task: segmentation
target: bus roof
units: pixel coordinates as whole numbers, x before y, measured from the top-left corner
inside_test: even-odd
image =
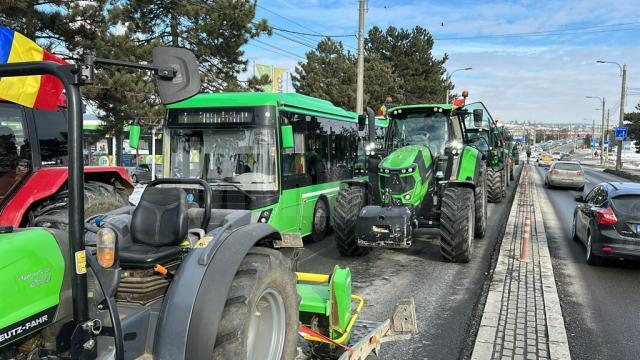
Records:
[[[333,105],[330,101],[320,99],[296,93],[272,93],[250,92],[225,92],[221,93],[204,93],[198,94],[186,100],[166,106],[170,109],[193,108],[222,107],[242,107],[265,106],[277,106],[279,109],[299,112],[311,115],[323,116],[330,116],[347,120],[357,121],[357,114]]]

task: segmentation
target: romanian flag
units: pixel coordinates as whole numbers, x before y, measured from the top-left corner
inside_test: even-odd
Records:
[[[62,83],[55,77],[51,75],[36,75],[32,76],[12,77],[0,78],[0,98],[25,106],[37,109],[50,110],[56,110],[63,87]],[[23,35],[0,25],[0,64],[36,61],[51,61],[63,64],[67,64],[65,61],[53,55],[39,46],[34,42]]]

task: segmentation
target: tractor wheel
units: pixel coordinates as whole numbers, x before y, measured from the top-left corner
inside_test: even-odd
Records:
[[[514,166],[513,164],[510,168],[509,174],[510,180],[511,182],[515,181]],[[517,163],[514,164],[517,165]]]
[[[92,181],[84,183],[84,216],[87,218],[114,210],[122,207],[129,206],[128,196],[123,192],[108,184]],[[65,230],[68,228],[68,192],[66,189],[55,194],[32,212],[29,216],[30,218],[29,225],[55,228]]]
[[[489,167],[487,170],[487,175],[486,179],[487,187],[487,198],[489,202],[493,203],[497,203],[501,201],[503,196],[503,185],[502,172],[494,170],[493,168]]]
[[[308,236],[312,243],[318,242],[324,239],[328,231],[329,225],[329,209],[327,204],[324,199],[318,199],[314,210],[311,236]]]
[[[263,359],[294,359],[298,337],[298,308],[299,300],[296,290],[296,279],[287,258],[274,249],[258,247],[254,247],[247,253],[233,279],[219,325],[213,352],[212,359],[240,359],[244,360]]]
[[[365,188],[358,186],[350,186],[339,191],[336,197],[334,211],[334,236],[337,249],[342,256],[364,256],[370,249],[357,246],[355,230],[356,224],[360,210],[365,204]]]
[[[476,183],[474,198],[475,206],[475,227],[474,234],[476,238],[483,238],[486,232],[487,210],[487,199],[486,184],[485,179],[486,169],[482,169],[478,177]]]
[[[452,187],[444,190],[442,198],[440,220],[440,250],[444,259],[451,262],[459,262],[466,263],[470,261],[472,253],[474,234],[474,194],[471,189],[459,187]]]

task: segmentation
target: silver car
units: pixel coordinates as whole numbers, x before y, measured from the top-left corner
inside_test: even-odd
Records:
[[[568,161],[555,161],[550,167],[545,175],[545,187],[563,187],[574,188],[580,191],[584,191],[585,180],[584,171],[579,163]]]

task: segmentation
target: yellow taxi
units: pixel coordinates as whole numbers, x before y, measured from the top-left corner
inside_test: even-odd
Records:
[[[554,162],[554,158],[551,154],[544,152],[546,153],[542,153],[538,158],[538,166],[549,166]]]

